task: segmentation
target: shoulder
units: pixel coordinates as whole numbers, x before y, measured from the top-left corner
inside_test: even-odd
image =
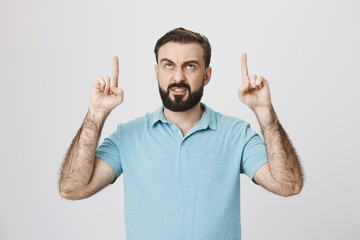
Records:
[[[251,125],[249,123],[243,120],[243,119],[228,115],[223,114],[212,110],[215,117],[216,123],[217,123],[217,127],[221,129],[232,128],[236,127],[239,128],[247,128]]]
[[[211,114],[208,115],[213,116],[211,121],[215,121],[216,123],[216,127],[218,134],[225,136],[227,138],[231,138],[234,140],[239,139],[237,140],[245,141],[250,139],[257,134],[250,126],[250,124],[242,119],[237,117],[226,115],[208,108],[210,113]]]
[[[151,113],[147,113],[144,115],[136,118],[125,123],[119,123],[117,129],[118,127],[118,131],[125,132],[143,131],[149,127],[152,123],[154,119],[154,115],[157,113],[155,112]]]
[[[129,121],[128,122],[119,124],[119,127],[120,125],[122,129],[131,129],[140,127],[148,123],[148,119],[147,115],[145,115],[140,117],[139,117]]]

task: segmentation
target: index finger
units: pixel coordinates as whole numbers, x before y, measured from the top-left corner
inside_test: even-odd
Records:
[[[116,86],[117,88],[118,84],[119,70],[119,65],[118,58],[119,57],[115,56],[113,58],[113,71],[111,81],[111,86]]]
[[[247,55],[248,54],[244,53],[243,52],[241,62],[241,66],[242,78],[244,79],[248,77],[247,59]]]

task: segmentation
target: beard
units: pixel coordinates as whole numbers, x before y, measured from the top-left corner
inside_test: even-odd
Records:
[[[202,84],[198,90],[194,92],[192,92],[190,87],[188,84],[184,83],[180,83],[178,84],[174,83],[169,85],[167,89],[167,91],[165,91],[159,86],[159,91],[164,107],[174,112],[181,112],[186,111],[192,108],[199,103],[203,95],[204,83],[202,80]],[[177,87],[186,88],[188,92],[189,93],[187,98],[185,99],[184,100],[185,96],[181,95],[175,95],[173,101],[170,97],[170,89],[174,87]]]

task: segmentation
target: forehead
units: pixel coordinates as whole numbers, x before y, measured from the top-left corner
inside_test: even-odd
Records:
[[[169,42],[159,48],[158,54],[158,58],[159,62],[163,59],[166,58],[176,63],[184,62],[190,60],[196,60],[200,62],[202,64],[204,64],[204,58],[203,60],[204,53],[202,48],[200,44],[196,42],[189,43]]]

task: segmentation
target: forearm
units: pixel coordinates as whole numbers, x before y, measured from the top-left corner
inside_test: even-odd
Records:
[[[94,169],[95,155],[98,142],[101,132],[104,123],[107,115],[103,114],[97,114],[89,110],[82,125],[73,140],[66,154],[62,168],[59,187],[61,194],[65,197],[75,194],[82,195],[85,190],[86,192],[86,187],[89,183]]]
[[[301,168],[297,154],[287,134],[280,123],[272,106],[273,105],[254,110],[260,124],[268,155],[270,173],[275,185],[279,192],[283,193],[285,195],[292,195],[300,192],[303,184],[303,180]]]

